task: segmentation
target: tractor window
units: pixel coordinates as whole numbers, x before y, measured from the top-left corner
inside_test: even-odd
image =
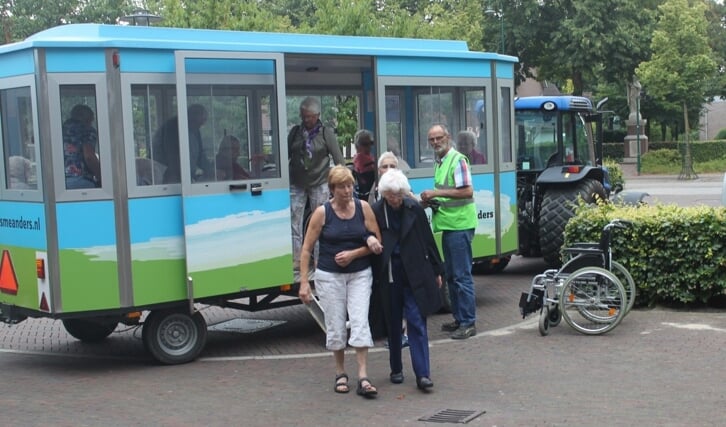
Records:
[[[575,113],[571,113],[562,115],[563,142],[565,149],[565,163],[590,164],[591,154],[590,145],[587,138],[588,134],[585,128],[586,124],[581,116]]]
[[[515,137],[518,147],[518,169],[523,170],[539,170],[545,168],[550,157],[556,154],[557,150],[556,132],[557,120],[557,114],[536,110],[518,110],[515,116]]]

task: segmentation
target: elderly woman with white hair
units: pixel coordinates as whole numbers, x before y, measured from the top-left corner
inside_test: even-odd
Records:
[[[429,351],[426,318],[439,310],[441,303],[439,289],[442,284],[443,264],[424,210],[417,201],[410,197],[411,187],[405,175],[397,169],[392,169],[381,176],[377,189],[383,198],[372,206],[382,237],[383,250],[379,257],[374,276],[374,286],[378,286],[387,319],[390,373],[390,381],[396,384],[404,382],[402,361],[401,328],[402,317],[405,313],[411,358],[417,386],[421,391],[428,391],[433,385],[430,375]]]

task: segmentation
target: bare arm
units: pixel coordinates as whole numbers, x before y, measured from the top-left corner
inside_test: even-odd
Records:
[[[100,181],[101,176],[100,172],[100,163],[98,158],[96,155],[95,150],[92,144],[83,143],[82,146],[84,160],[90,172]]]
[[[349,265],[355,259],[369,255],[373,253],[378,254],[382,252],[383,247],[380,241],[380,231],[374,214],[369,204],[365,201],[361,201],[361,205],[364,216],[364,222],[366,230],[373,234],[366,237],[364,242],[361,235],[361,243],[363,245],[358,248],[337,253],[335,259],[336,263],[342,267]]]
[[[473,195],[473,186],[465,186],[460,188],[452,189],[442,189],[426,190],[422,192],[421,197],[424,202],[427,202],[431,199],[437,197],[446,197],[451,198],[462,199],[471,198]]]
[[[300,271],[301,279],[299,293],[299,298],[305,303],[311,302],[312,294],[308,278],[309,274],[309,265],[315,244],[319,238],[324,221],[324,206],[319,206],[313,213],[310,219],[301,250],[300,257]]]

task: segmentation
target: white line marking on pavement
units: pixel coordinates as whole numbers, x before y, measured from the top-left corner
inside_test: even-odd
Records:
[[[330,351],[326,350],[319,353],[310,353],[279,355],[246,356],[208,357],[203,357],[196,360],[202,362],[219,362],[234,361],[257,360],[279,360],[305,358],[331,357]],[[514,325],[480,333],[468,339],[470,340],[485,337],[495,337],[508,335],[513,333],[518,329],[531,329],[532,325],[537,325],[538,319],[534,318]],[[429,346],[439,345],[459,341],[448,338],[435,340],[429,342]],[[382,346],[369,349],[369,353],[387,352],[388,350]],[[354,354],[354,350],[346,350],[346,354]]]
[[[676,328],[692,330],[703,331],[707,331],[726,332],[726,329],[716,328],[706,324],[696,324],[692,323],[690,324],[686,324],[666,322],[662,322],[662,325],[669,326]]]

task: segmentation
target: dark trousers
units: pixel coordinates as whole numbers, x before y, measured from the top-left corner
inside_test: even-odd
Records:
[[[402,372],[402,321],[404,314],[407,322],[407,332],[412,363],[414,372],[417,378],[422,377],[430,377],[429,351],[426,318],[421,315],[399,259],[392,257],[393,282],[389,284],[391,310],[388,330],[389,360],[392,373]]]

